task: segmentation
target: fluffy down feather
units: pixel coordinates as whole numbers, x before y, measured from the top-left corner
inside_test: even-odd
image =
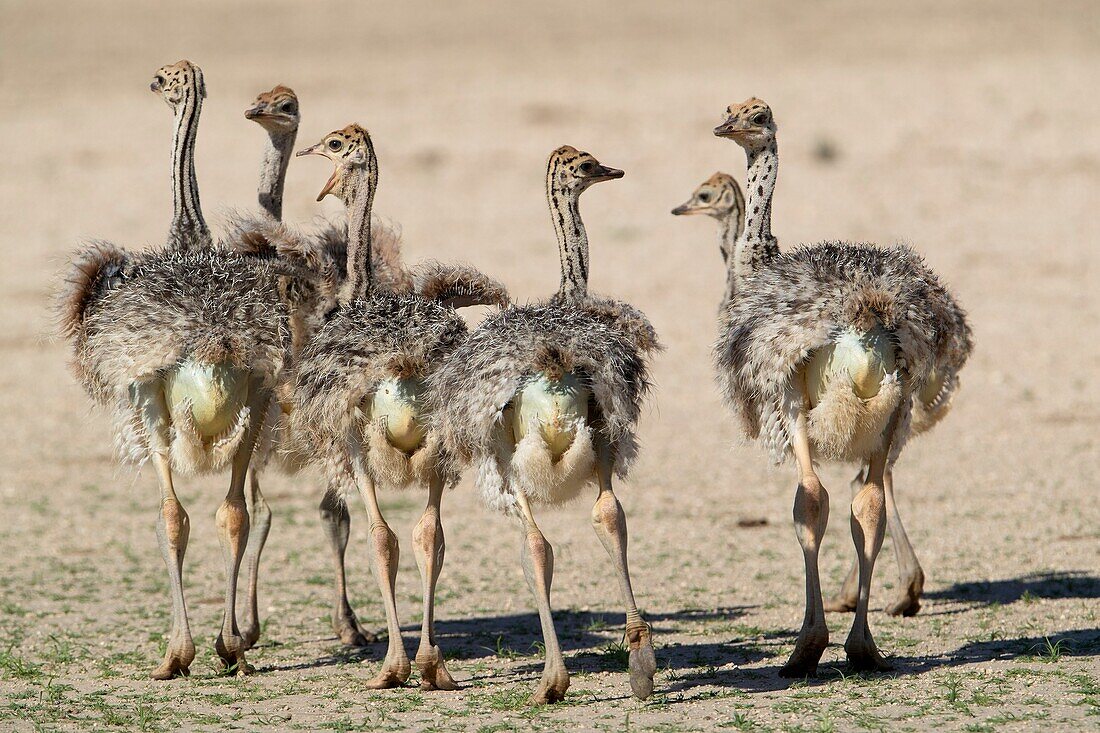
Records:
[[[432,260],[420,263],[413,274],[414,290],[423,298],[440,303],[451,308],[457,308],[478,305],[489,305],[503,308],[509,304],[510,299],[506,286],[469,266],[442,263]]]
[[[226,361],[247,371],[266,388],[273,388],[288,359],[290,343],[287,311],[278,292],[282,269],[218,248],[185,251],[158,249],[128,255],[109,245],[97,243],[75,254],[66,286],[58,297],[63,309],[62,329],[73,345],[71,365],[80,383],[95,401],[112,409],[120,453],[126,458],[144,459],[144,430],[134,419],[128,396],[131,385],[159,378],[164,372],[189,357],[204,361]]]
[[[378,290],[367,300],[356,300],[333,311],[304,350],[297,371],[290,431],[294,441],[301,442],[324,466],[333,485],[348,486],[346,472],[361,443],[370,443],[371,435],[361,405],[384,378],[414,376],[426,380],[466,337],[467,329],[461,318],[451,309],[409,293],[394,293]],[[439,453],[432,457],[449,478],[453,478],[447,455],[430,429],[423,446],[413,456],[425,451]],[[408,466],[410,480],[421,472],[426,458],[420,457]],[[385,474],[376,478],[388,479],[393,472],[391,460]],[[288,450],[302,455],[302,446],[288,446]]]
[[[954,374],[965,361],[971,346],[963,312],[917,253],[905,246],[882,248],[866,244],[828,243],[797,248],[772,259],[766,267],[748,277],[722,310],[719,335],[714,351],[719,383],[726,401],[739,416],[749,437],[761,439],[778,462],[789,454],[792,424],[784,403],[790,378],[816,348],[823,347],[844,329],[867,330],[879,322],[895,337],[903,389],[896,399],[907,399],[917,385],[923,384],[933,367],[943,364]],[[843,447],[847,436],[833,434],[828,456],[847,459],[865,458],[868,445]],[[855,430],[868,416],[827,421],[818,416],[819,430]],[[904,442],[909,423],[906,419],[897,436],[898,443]]]
[[[577,305],[552,301],[510,308],[485,320],[453,354],[432,379],[432,395],[437,401],[436,422],[443,434],[445,447],[457,456],[478,466],[480,487],[491,505],[504,506],[510,502],[497,495],[511,491],[500,472],[500,462],[510,462],[511,456],[498,456],[495,435],[503,418],[503,412],[525,381],[539,373],[558,374],[572,371],[581,375],[602,415],[600,426],[615,455],[615,472],[624,477],[636,451],[634,431],[643,399],[650,388],[648,358],[661,348],[651,325],[640,311],[624,303],[590,296]],[[538,476],[529,475],[528,484]]]
[[[401,232],[399,227],[378,217],[372,217],[371,228],[371,259],[372,275],[375,288],[391,292],[410,292],[413,287],[413,279],[403,260],[401,250]],[[318,244],[338,266],[340,283],[346,281],[347,243],[346,223],[325,222],[319,228],[316,235],[316,240]]]

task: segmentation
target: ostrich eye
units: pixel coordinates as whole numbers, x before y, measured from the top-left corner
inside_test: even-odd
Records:
[[[337,139],[333,139],[328,142],[328,147],[331,151],[338,152],[342,147],[342,142]]]
[[[286,102],[281,106],[281,110],[285,113],[290,114],[294,114],[295,108],[293,102]]]
[[[708,192],[702,192],[698,194],[698,200],[703,203],[708,203],[711,198],[711,194]]]
[[[155,77],[155,81],[158,85],[163,86],[166,84],[166,80],[163,75],[157,74]]]
[[[586,174],[593,172],[595,165],[590,161],[586,161],[579,166],[580,171]]]
[[[762,125],[766,124],[768,120],[768,116],[766,112],[760,112],[752,117],[752,122],[758,125]]]

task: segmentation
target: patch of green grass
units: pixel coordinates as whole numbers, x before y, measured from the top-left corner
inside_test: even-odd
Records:
[[[735,713],[730,720],[720,724],[719,727],[726,728],[732,728],[738,730],[754,730],[759,726],[743,713]]]
[[[0,651],[0,669],[5,675],[14,679],[29,680],[36,680],[42,677],[43,673],[40,665],[26,659],[18,654],[14,642],[6,650]]]
[[[1044,644],[1034,647],[1037,651],[1035,658],[1039,661],[1047,663],[1054,663],[1059,661],[1063,655],[1070,648],[1066,639],[1060,639],[1053,643],[1049,637],[1044,637]]]
[[[488,709],[498,711],[514,711],[528,708],[531,692],[521,686],[515,686],[497,689],[482,695],[470,696],[469,703],[472,710],[483,710]]]
[[[495,647],[481,647],[494,653],[497,658],[513,661],[524,656],[519,651],[505,645],[503,639],[503,634],[499,634],[496,638]]]
[[[600,651],[605,664],[614,669],[623,669],[628,665],[629,659],[629,649],[623,641],[610,642]]]

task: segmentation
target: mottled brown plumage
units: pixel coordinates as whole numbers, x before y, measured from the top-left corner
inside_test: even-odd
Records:
[[[877,322],[891,332],[899,349],[907,392],[924,383],[933,367],[941,364],[946,374],[956,374],[970,351],[970,334],[961,310],[936,276],[914,250],[901,245],[887,249],[865,244],[830,243],[797,248],[772,259],[767,265],[743,280],[741,288],[728,300],[720,316],[720,336],[715,347],[715,361],[722,393],[740,418],[749,437],[761,439],[777,461],[789,455],[791,426],[783,416],[784,390],[795,372],[816,349],[826,346],[844,329],[868,330]],[[866,459],[843,451],[832,458]],[[894,439],[899,450],[907,430]]]
[[[477,466],[477,483],[486,502],[522,521],[524,570],[538,607],[546,651],[543,675],[532,699],[537,704],[562,700],[570,681],[553,625],[549,596],[553,575],[553,550],[535,521],[531,502],[558,503],[575,498],[583,487],[596,482],[599,491],[592,512],[593,528],[612,559],[624,598],[631,688],[640,700],[651,695],[656,664],[648,627],[636,608],[627,565],[625,514],[612,489],[612,473],[624,476],[636,452],[635,429],[643,400],[650,388],[649,359],[660,347],[654,330],[642,312],[625,303],[588,294],[588,241],[579,210],[579,196],[594,183],[623,177],[622,171],[602,165],[592,155],[564,145],[549,156],[545,188],[562,263],[559,293],[545,302],[509,308],[483,322],[431,378],[436,421],[447,450]]]
[[[424,613],[420,647],[416,656],[423,689],[455,689],[434,634],[434,593],[445,550],[440,511],[443,488],[458,476],[431,420],[433,401],[424,394],[425,385],[450,353],[466,338],[467,328],[451,306],[487,294],[499,299],[502,288],[470,268],[444,277],[441,267],[428,265],[418,283],[434,300],[408,289],[393,290],[375,278],[371,208],[378,179],[378,164],[368,132],[355,124],[327,135],[321,142],[298,154],[322,154],[336,165],[320,196],[336,194],[347,206],[346,275],[335,307],[324,315],[324,319],[304,349],[297,368],[291,421],[293,438],[322,466],[330,486],[345,494],[354,486],[363,498],[372,521],[371,530],[376,573],[386,610],[389,644],[381,672],[366,684],[373,688],[400,686],[409,678],[410,664],[402,644],[394,594],[397,566],[398,541],[383,517],[376,495],[377,485],[397,488],[414,483],[429,489],[428,504],[412,538],[424,586]]]
[[[439,421],[447,448],[478,467],[479,486],[490,507],[507,508],[513,505],[512,489],[506,480],[507,471],[496,465],[494,428],[508,403],[527,380],[544,373],[554,376],[575,371],[590,389],[603,417],[602,431],[614,450],[616,474],[624,478],[636,453],[635,428],[644,398],[650,389],[649,357],[660,349],[655,331],[641,312],[626,303],[586,295],[583,300],[567,304],[555,299],[530,305],[514,306],[485,320],[456,351],[433,381],[433,394],[439,404]]]
[[[770,231],[771,202],[778,169],[775,119],[767,103],[753,97],[739,105],[731,105],[715,134],[736,141],[746,152],[748,163],[746,227],[735,246],[736,269],[720,317],[720,331],[714,354],[723,394],[751,438],[759,438],[777,461],[792,456],[800,469],[793,516],[806,567],[806,604],[802,628],[790,657],[779,675],[798,678],[814,674],[830,638],[824,610],[855,610],[855,617],[845,647],[849,665],[857,671],[882,671],[891,667],[878,651],[868,625],[871,576],[889,519],[902,572],[902,602],[890,607],[904,614],[917,611],[923,576],[906,538],[893,498],[890,470],[912,430],[913,396],[943,380],[937,394],[930,398],[934,414],[942,415],[970,349],[970,332],[961,309],[920,257],[906,246],[882,248],[867,244],[827,243],[801,247],[780,255]],[[838,603],[823,604],[817,555],[828,523],[830,498],[817,474],[816,463],[820,460],[855,460],[868,466],[853,483],[851,526],[857,562]]]
[[[201,212],[193,164],[194,142],[205,89],[201,69],[186,60],[158,69],[150,88],[167,102],[176,115],[173,160],[174,216],[166,246],[133,254],[106,243],[92,242],[76,254],[56,300],[61,331],[72,342],[74,372],[91,397],[111,410],[116,424],[116,437],[125,458],[153,463],[161,490],[157,534],[172,593],[172,625],[163,662],[151,674],[157,680],[187,675],[195,654],[184,598],[182,572],[190,525],[187,514],[174,492],[173,472],[208,472],[232,465],[230,488],[215,517],[227,570],[224,614],[215,648],[225,667],[242,676],[252,670],[244,659],[248,645],[236,623],[237,574],[250,526],[243,486],[255,446],[266,444],[274,419],[272,394],[288,363],[291,347],[288,310],[281,290],[286,276],[313,276],[283,261],[260,261],[212,244]]]

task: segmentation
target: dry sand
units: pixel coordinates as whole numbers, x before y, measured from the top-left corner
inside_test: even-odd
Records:
[[[0,2],[0,241],[5,261],[0,276],[0,729],[190,729],[685,730],[722,727],[798,730],[1079,730],[1100,725],[1100,502],[1098,268],[1100,6],[1087,2],[909,3],[888,9],[853,3],[402,4],[391,8],[355,3],[56,3]],[[179,482],[193,525],[185,578],[199,656],[190,679],[156,684],[145,677],[162,654],[170,607],[155,535],[156,478],[117,467],[107,426],[65,371],[65,346],[46,339],[51,281],[80,237],[97,236],[136,248],[161,241],[170,216],[170,113],[145,89],[153,69],[184,56],[203,66],[209,91],[196,160],[205,210],[251,206],[263,133],[241,116],[254,94],[281,82],[297,89],[304,109],[302,144],[354,119],[371,127],[383,167],[377,209],[403,223],[408,257],[469,260],[504,280],[520,300],[549,293],[557,283],[557,255],[542,193],[544,156],[563,142],[589,150],[628,175],[586,195],[594,290],[634,302],[649,314],[669,349],[656,363],[656,395],[642,422],[643,457],[620,493],[629,515],[634,584],[659,643],[657,693],[645,704],[631,699],[620,654],[621,607],[609,564],[589,526],[587,502],[541,516],[558,555],[553,601],[574,684],[564,705],[532,710],[524,704],[541,668],[537,620],[518,563],[519,534],[509,522],[482,509],[468,479],[444,501],[448,551],[438,609],[439,629],[461,692],[365,691],[385,649],[342,650],[327,628],[330,572],[316,515],[315,478],[265,478],[276,518],[263,560],[264,643],[249,656],[260,672],[244,680],[217,677],[212,644],[221,611],[222,569],[213,516],[228,481],[223,475]],[[778,114],[783,162],[773,224],[782,245],[832,238],[912,242],[956,290],[971,314],[978,344],[954,412],[935,432],[910,444],[897,470],[898,501],[929,578],[924,609],[911,620],[872,614],[872,629],[897,671],[878,677],[844,676],[842,643],[851,617],[834,615],[820,679],[793,685],[777,676],[802,616],[802,557],[789,522],[794,475],[742,440],[712,386],[709,350],[723,277],[710,221],[673,219],[667,212],[717,168],[743,175],[741,151],[709,134],[726,105],[752,95],[768,99]],[[831,467],[833,520],[822,560],[828,591],[837,588],[853,553],[845,508],[850,467]],[[355,504],[350,573],[355,605],[369,628],[383,628],[382,609],[367,565],[363,509]],[[308,160],[290,166],[286,215],[293,221],[339,210],[312,201],[328,170]],[[410,651],[419,625],[419,578],[407,549],[397,585]],[[389,518],[406,538],[424,497],[409,491],[387,497]],[[896,580],[889,538],[876,573],[871,603],[880,610]],[[738,519],[767,517],[765,527],[741,528]]]

